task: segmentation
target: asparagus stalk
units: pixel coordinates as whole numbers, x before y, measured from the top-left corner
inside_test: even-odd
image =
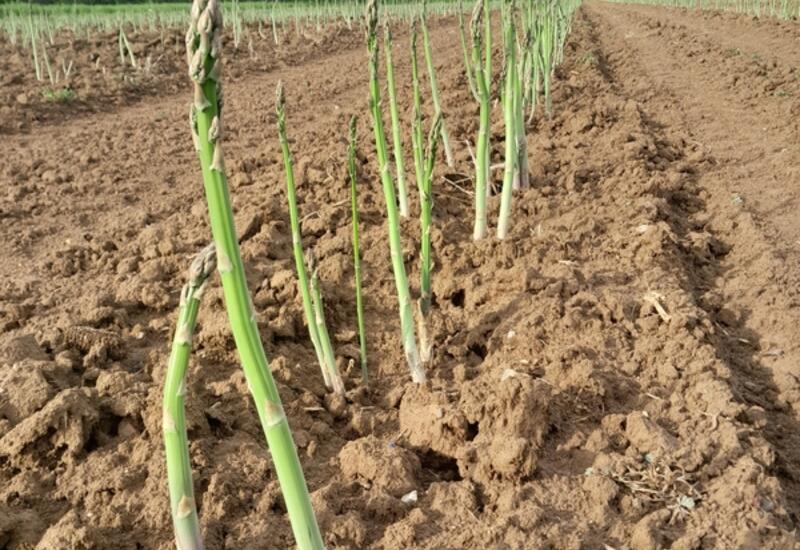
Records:
[[[486,32],[482,27],[482,22],[485,16],[489,14],[487,0],[477,0],[473,12],[471,23],[473,63],[475,70],[475,77],[480,103],[480,113],[479,130],[476,144],[475,161],[476,167],[475,190],[475,219],[473,235],[473,240],[479,240],[485,237],[487,230],[487,218],[486,201],[490,172],[490,117],[491,111],[489,89],[490,81],[487,77],[487,70],[483,66],[481,60],[482,32]]]
[[[536,21],[531,24],[535,27],[536,36],[532,53],[531,76],[531,98],[532,98],[528,121],[532,121],[539,103],[540,97],[542,90],[542,66],[543,64],[541,50],[541,42],[542,38],[539,25]]]
[[[348,154],[348,169],[350,181],[351,193],[352,235],[356,300],[357,320],[359,339],[360,357],[362,380],[365,385],[368,381],[364,312],[361,283],[361,274],[359,242],[359,213],[358,208],[356,162],[356,130],[357,118],[353,116],[350,122],[350,128]]]
[[[49,59],[47,52],[46,44],[43,41],[42,46],[42,51],[44,62],[45,68],[47,72],[49,81],[52,86],[56,86],[58,79],[58,70],[54,73],[51,65]]]
[[[424,173],[423,160],[422,137],[422,131],[421,124],[417,124],[417,120],[421,120],[421,91],[420,87],[417,48],[417,26],[416,17],[412,16],[411,29],[411,44],[410,51],[412,78],[412,91],[413,101],[414,123],[412,126],[412,142],[413,156],[415,171],[415,178],[420,195],[422,194],[422,186]]]
[[[485,35],[484,39],[485,45],[485,64],[484,66],[487,89],[491,94],[492,78],[493,73],[492,68],[493,44],[491,22],[491,0],[483,0],[484,19],[483,19],[485,27],[484,31]]]
[[[543,23],[541,30],[542,34],[542,76],[544,88],[545,104],[545,113],[549,119],[552,115],[552,108],[551,85],[553,66],[554,44],[553,27],[554,23],[553,16],[552,7],[548,7],[545,12]]]
[[[436,113],[442,113],[441,105],[439,97],[437,79],[433,62],[432,53],[426,20],[427,10],[427,1],[423,0],[423,15],[421,19],[421,23],[423,38],[423,45],[425,60],[431,88],[431,97],[434,107]],[[449,167],[454,167],[454,161],[450,145],[449,136],[444,120],[443,119],[441,129],[441,135],[444,147],[446,160]]]
[[[119,34],[119,48],[121,64],[124,66],[125,62],[125,52],[127,51],[131,66],[137,69],[137,65],[134,53],[127,38],[126,34],[122,25],[120,25]]]
[[[397,190],[399,205],[399,209],[401,217],[408,217],[409,213],[408,198],[408,194],[405,181],[405,174],[404,159],[401,135],[401,128],[396,96],[396,90],[392,57],[392,40],[391,31],[387,22],[384,26],[384,37],[386,68],[386,73],[392,129],[394,152],[397,180]]]
[[[427,377],[421,364],[414,331],[412,303],[406,271],[403,259],[401,237],[394,185],[389,168],[386,141],[384,132],[381,108],[380,89],[378,77],[378,43],[377,39],[378,11],[377,0],[369,0],[366,13],[367,41],[369,57],[370,99],[370,110],[373,120],[373,127],[380,173],[386,205],[389,230],[389,238],[393,269],[399,303],[402,339],[405,355],[411,374],[412,380],[417,383],[423,383]]]
[[[123,38],[123,31],[120,25],[118,36],[118,47],[119,53],[120,63],[124,68],[125,62],[125,48]]]
[[[421,213],[421,260],[420,309],[423,316],[427,316],[430,308],[432,295],[431,288],[431,226],[433,202],[432,197],[432,183],[438,140],[440,134],[442,121],[441,114],[436,114],[428,139],[427,149],[425,155],[424,171],[422,183],[420,187]],[[421,114],[415,124],[421,127]]]
[[[528,96],[526,87],[523,82],[530,59],[530,54],[532,43],[532,35],[531,30],[526,24],[526,15],[524,9],[522,14],[523,28],[523,39],[520,45],[519,57],[515,71],[515,88],[514,92],[515,102],[514,106],[515,112],[515,130],[517,158],[514,169],[513,184],[513,190],[520,190],[529,188],[529,175],[528,154],[525,121],[525,112],[527,105]]]
[[[245,375],[269,446],[297,545],[302,550],[320,550],[324,547],[294,443],[275,383],[269,370],[258,330],[246,281],[236,233],[224,165],[222,145],[220,66],[222,20],[219,0],[194,0],[191,12],[191,24],[186,38],[189,73],[194,83],[194,98],[191,114],[191,125],[202,171],[212,233],[216,247],[217,263],[230,323]]]
[[[516,144],[517,160],[514,167],[513,188],[515,190],[527,189],[530,185],[528,153],[524,114],[527,105],[520,82],[519,73],[515,75],[516,84],[515,97],[515,122]]]
[[[465,29],[465,24],[463,10],[463,0],[458,0],[458,11],[459,33],[467,78],[470,91],[476,101],[480,101],[473,74],[473,70],[472,61],[469,49],[467,45]]]
[[[506,0],[507,2],[504,26],[506,59],[503,103],[505,128],[505,163],[503,187],[502,186],[500,211],[498,220],[497,235],[498,239],[504,239],[507,235],[510,217],[513,183],[517,161],[517,138],[516,125],[517,115],[516,111],[517,103],[517,80],[515,24],[513,10],[513,0]]]
[[[427,151],[424,149],[422,123],[421,96],[419,81],[417,51],[416,45],[417,41],[416,21],[412,21],[411,40],[411,57],[414,116],[412,127],[412,138],[416,179],[420,196],[421,250],[421,296],[418,305],[418,328],[420,355],[424,365],[430,361],[432,349],[428,335],[427,318],[431,302],[431,253],[430,230],[432,214],[432,176],[435,163],[438,141],[441,136],[442,117],[440,113],[436,113],[429,137]]]
[[[420,196],[422,195],[424,175],[424,154],[422,142],[421,109],[421,91],[419,79],[419,70],[417,50],[417,38],[418,38],[416,17],[412,16],[411,29],[410,54],[412,78],[412,87],[413,109],[414,116],[412,124],[412,147],[416,182]]]
[[[41,66],[39,61],[36,42],[38,41],[38,32],[34,26],[32,16],[29,12],[28,22],[29,28],[29,36],[31,44],[32,53],[36,77],[37,81],[42,81],[43,79]]]
[[[418,135],[417,140],[420,153],[420,162],[423,166],[422,184],[420,188],[420,221],[421,231],[420,256],[421,260],[420,273],[420,298],[417,304],[418,313],[417,318],[417,331],[419,335],[419,343],[420,355],[423,365],[429,364],[433,353],[433,345],[428,330],[428,315],[431,305],[431,216],[433,208],[433,169],[436,162],[436,147],[441,136],[442,116],[437,113],[428,136],[428,146],[424,156],[422,152],[422,115],[418,110],[418,117],[415,124]]]
[[[311,281],[311,294],[317,331],[319,335],[324,358],[327,366],[332,383],[334,392],[344,395],[345,387],[341,378],[336,365],[334,353],[327,328],[324,312],[324,307],[315,258],[312,252],[309,250],[309,268],[312,272]]]
[[[279,81],[276,93],[276,105],[277,125],[286,175],[287,198],[292,236],[293,252],[302,302],[310,339],[314,348],[326,387],[331,389],[333,383],[327,363],[325,359],[314,312],[311,292],[310,292],[303,251],[297,203],[294,173],[294,164],[288,142],[285,121],[285,97],[282,85]]]
[[[200,303],[207,281],[216,266],[215,248],[210,244],[195,258],[190,267],[188,281],[182,289],[178,319],[166,375],[163,394],[163,432],[172,516],[177,547],[182,550],[203,550],[203,542],[199,525],[193,489],[191,466],[185,423],[184,403],[186,391],[185,378],[191,350],[191,342],[196,324]]]

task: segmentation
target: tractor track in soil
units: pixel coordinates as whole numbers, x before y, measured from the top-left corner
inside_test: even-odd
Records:
[[[366,112],[366,52],[349,31],[285,52],[288,64],[257,72],[251,60],[231,53],[224,62],[235,77],[226,88],[226,158],[242,248],[262,336],[297,443],[323,532],[330,548],[661,548],[790,548],[797,545],[800,385],[795,375],[800,352],[794,333],[798,323],[797,125],[787,125],[798,95],[792,28],[747,18],[588,2],[576,15],[563,66],[558,68],[553,119],[537,117],[528,131],[533,188],[516,197],[510,239],[472,243],[470,197],[452,185],[472,173],[467,146],[477,130],[477,111],[466,87],[455,20],[440,20],[432,32],[445,114],[457,158],[454,169],[438,164],[434,230],[434,364],[426,387],[409,385],[402,357],[382,206]],[[0,254],[7,259],[0,270],[0,547],[168,549],[172,543],[160,432],[160,392],[180,285],[190,258],[209,238],[204,203],[186,121],[187,97],[167,93],[163,98],[70,118],[47,112],[52,123],[2,135],[8,159],[0,174],[7,194],[0,203]],[[227,327],[219,289],[211,285],[203,305],[189,377],[187,416],[200,515],[208,548],[292,548],[283,505]],[[329,325],[343,366],[355,348],[345,155],[349,116],[359,114],[359,156],[367,328],[372,386],[360,389],[352,372],[346,402],[326,397],[305,330],[295,284],[272,99],[279,79],[287,90],[288,126],[297,168],[304,243],[318,255]],[[398,28],[394,44],[402,118],[410,119],[408,33]],[[409,277],[416,282],[418,223],[403,222]],[[502,123],[494,112],[493,163],[502,157]],[[405,505],[397,498],[415,488],[419,502]]]
[[[775,304],[796,304],[800,295],[800,227],[797,208],[800,204],[800,188],[797,183],[800,156],[798,126],[790,122],[800,106],[800,58],[792,42],[797,42],[797,33],[776,33],[784,26],[772,21],[772,32],[742,24],[742,18],[706,17],[703,24],[683,10],[654,10],[639,6],[628,6],[591,13],[606,25],[599,33],[609,37],[624,37],[612,46],[618,78],[632,96],[643,98],[659,112],[659,123],[672,128],[685,128],[688,139],[701,146],[710,159],[697,173],[698,184],[708,196],[701,221],[732,251],[710,270],[698,274],[701,286],[715,289],[737,320],[716,348],[739,374],[735,389],[740,399],[763,406],[773,414],[765,431],[779,452],[779,467],[787,480],[787,492],[794,500],[795,515],[800,509],[800,425],[798,421],[797,388],[800,347],[795,339],[800,313],[795,306],[790,312],[778,311]],[[726,324],[726,320],[717,314],[714,322]],[[637,55],[626,55],[625,48]]]

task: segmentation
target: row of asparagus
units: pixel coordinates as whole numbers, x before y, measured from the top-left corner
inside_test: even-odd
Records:
[[[433,200],[432,180],[438,140],[442,142],[446,162],[452,166],[453,156],[440,102],[424,3],[421,17],[412,20],[410,49],[414,113],[411,136],[415,173],[420,199],[420,240],[421,276],[416,324],[420,346],[415,335],[414,308],[402,254],[399,218],[409,216],[408,188],[406,184],[401,125],[398,114],[391,34],[387,24],[384,28],[385,71],[392,131],[396,188],[392,176],[381,107],[381,84],[379,80],[378,25],[379,21],[377,1],[371,0],[367,8],[367,40],[369,56],[370,112],[372,116],[379,171],[386,202],[390,246],[400,312],[402,342],[412,381],[425,381],[425,367],[431,356],[431,344],[427,329],[427,317],[431,303],[431,231]],[[572,15],[581,0],[531,0],[524,2],[505,0],[501,3],[502,69],[496,94],[503,111],[505,130],[504,170],[496,237],[503,240],[508,235],[513,193],[529,186],[529,176],[526,128],[541,101],[547,116],[552,114],[551,84],[555,66],[562,61]],[[477,0],[472,13],[469,44],[465,36],[463,12],[459,9],[459,25],[465,67],[471,93],[479,105],[479,126],[474,155],[474,240],[484,239],[488,230],[487,198],[491,195],[491,119],[493,103],[493,63],[492,6],[490,0]],[[423,47],[434,113],[426,148],[423,144],[420,82],[417,51],[418,27],[422,30]]]
[[[177,545],[180,550],[203,549],[194,493],[184,414],[187,368],[202,294],[215,268],[219,272],[228,315],[239,356],[274,463],[297,546],[302,550],[316,550],[324,547],[289,426],[261,342],[236,235],[224,163],[220,66],[222,18],[219,0],[194,0],[186,39],[189,73],[195,89],[190,112],[192,135],[200,161],[214,244],[202,251],[190,268],[189,279],[182,292],[177,324],[164,387],[163,426],[171,507]],[[392,51],[392,34],[386,23],[383,38],[393,144],[393,159],[383,124],[380,72],[378,1],[369,0],[365,22],[369,60],[369,105],[379,172],[386,205],[391,257],[399,304],[402,344],[413,382],[426,381],[426,366],[431,358],[431,344],[427,334],[427,319],[432,303],[431,278],[432,261],[433,177],[440,140],[448,164],[454,163],[438,94],[425,11],[411,22],[411,68],[413,107],[411,130],[414,174],[419,195],[420,263],[419,300],[414,303],[403,258],[399,217],[410,215]],[[498,94],[506,126],[504,174],[497,237],[506,237],[513,190],[528,186],[525,125],[543,93],[546,112],[551,110],[550,85],[553,67],[561,58],[571,15],[579,1],[531,0],[521,7],[513,0],[504,0],[501,11],[504,63]],[[327,388],[341,394],[346,388],[338,369],[325,319],[323,299],[313,253],[303,249],[292,158],[286,127],[285,94],[279,84],[276,99],[277,127],[284,161],[294,259],[308,332]],[[493,72],[491,9],[490,0],[477,0],[471,22],[471,49],[463,38],[466,68],[471,89],[480,106],[480,124],[475,157],[475,239],[486,236],[486,203],[490,181],[489,154]],[[348,160],[352,217],[354,266],[362,380],[368,382],[361,284],[358,206],[356,179],[356,118],[351,119]],[[434,113],[425,133],[417,40],[420,27]],[[391,167],[394,160],[397,188]]]

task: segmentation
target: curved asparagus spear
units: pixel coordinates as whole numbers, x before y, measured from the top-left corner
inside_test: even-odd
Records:
[[[282,405],[264,353],[246,281],[236,233],[224,165],[221,142],[221,111],[220,64],[222,19],[219,0],[194,0],[191,12],[191,23],[186,39],[189,73],[194,83],[194,99],[191,118],[193,134],[201,165],[211,227],[217,253],[217,263],[232,331],[247,381],[270,449],[297,545],[302,550],[320,550],[324,547],[296,450]]]
[[[177,547],[181,550],[202,550],[203,546],[194,497],[191,467],[185,423],[184,401],[186,392],[185,376],[191,351],[191,343],[196,323],[200,303],[206,283],[216,266],[216,261],[214,245],[209,245],[195,258],[190,267],[188,281],[182,289],[179,313],[163,390],[163,420],[162,427],[164,440],[171,509]]]
[[[326,356],[326,348],[332,347],[326,331],[324,335],[320,330],[318,319],[314,309],[314,299],[313,294],[310,290],[303,250],[298,211],[294,175],[293,160],[289,148],[285,122],[285,98],[282,85],[279,81],[276,94],[276,110],[278,131],[286,174],[287,197],[292,235],[293,251],[301,296],[310,338],[316,353],[325,384],[328,388],[341,393],[345,390],[334,361]]]

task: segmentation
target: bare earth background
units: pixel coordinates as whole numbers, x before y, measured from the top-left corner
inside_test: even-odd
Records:
[[[279,48],[258,38],[251,49],[226,46],[226,156],[245,261],[264,340],[329,548],[520,548],[599,549],[799,548],[800,498],[800,203],[798,135],[800,116],[800,27],[745,17],[588,2],[576,15],[564,65],[558,69],[553,120],[537,118],[528,132],[534,188],[515,198],[511,239],[471,242],[471,197],[461,190],[472,170],[466,143],[477,133],[477,110],[466,88],[455,19],[434,22],[433,39],[444,107],[458,161],[454,171],[439,162],[435,187],[434,358],[429,385],[413,387],[403,362],[383,211],[366,108],[366,54],[360,30],[342,27],[287,39]],[[164,36],[131,36],[138,52],[158,59],[151,78],[119,78],[115,36],[63,42],[76,59],[73,104],[52,104],[41,99],[23,53],[1,56],[0,136],[4,153],[0,181],[0,547],[12,549],[167,549],[173,546],[160,427],[161,388],[180,287],[190,259],[209,239],[202,188],[187,123],[189,85],[185,76],[181,31]],[[285,549],[293,546],[283,503],[227,325],[219,288],[213,285],[204,302],[189,381],[188,422],[200,515],[209,549]],[[342,366],[357,353],[344,140],[350,115],[360,114],[359,167],[371,385],[363,388],[351,371],[346,402],[326,396],[304,325],[295,280],[273,104],[278,79],[286,84],[305,242],[319,258],[328,318]],[[394,33],[403,118],[411,120],[407,32]],[[418,222],[403,225],[412,280],[416,281]],[[494,163],[502,157],[502,125],[495,112]],[[398,497],[417,489],[419,502],[405,504]]]

